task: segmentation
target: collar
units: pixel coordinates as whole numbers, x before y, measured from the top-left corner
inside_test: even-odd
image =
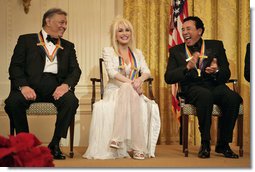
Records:
[[[197,51],[198,52],[200,52],[203,40],[202,39],[201,37],[193,46],[188,46],[189,51],[193,54],[193,53]]]
[[[48,34],[42,27],[42,35],[45,43],[49,43],[48,42],[46,39]]]
[[[52,42],[48,42],[48,40],[46,39],[48,35],[48,33],[42,28],[41,32],[40,32],[43,38],[44,43],[42,44],[47,45]],[[58,41],[55,45],[56,46],[60,47],[62,49],[64,48],[60,45],[62,45],[60,36],[58,39]],[[41,44],[41,40],[42,41],[39,37],[39,43],[37,44]],[[53,43],[52,44],[54,45]]]

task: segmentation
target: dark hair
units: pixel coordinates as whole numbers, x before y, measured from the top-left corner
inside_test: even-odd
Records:
[[[58,14],[67,16],[67,12],[66,12],[59,8],[52,8],[50,9],[44,13],[42,21],[42,26],[43,28],[46,24],[46,18],[51,18],[53,15]]]
[[[190,16],[186,18],[182,21],[184,22],[189,21],[191,20],[195,22],[196,29],[197,29],[201,28],[202,30],[201,37],[203,35],[205,28],[204,29],[204,24],[200,18],[196,16]]]

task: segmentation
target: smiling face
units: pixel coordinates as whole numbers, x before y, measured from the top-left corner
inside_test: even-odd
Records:
[[[185,22],[184,22],[182,26],[182,35],[187,46],[192,46],[200,39],[202,34],[202,30],[201,28],[197,29],[195,23],[195,21],[189,20]]]
[[[123,24],[119,24],[118,29],[116,31],[116,38],[118,43],[123,46],[126,45],[128,45],[129,41],[130,43],[131,37],[131,29]]]
[[[62,14],[55,14],[51,17],[46,19],[46,24],[44,28],[47,33],[56,38],[58,37],[62,37],[67,27],[67,22],[66,15]]]

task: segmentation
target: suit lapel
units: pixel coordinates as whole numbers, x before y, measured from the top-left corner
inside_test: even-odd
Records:
[[[209,55],[210,55],[211,50],[210,49],[207,45],[207,41],[205,40],[204,39],[205,45],[205,53],[204,54],[208,56]]]
[[[57,52],[57,57],[58,63],[61,63],[63,54],[63,49],[61,49],[59,48]],[[61,44],[61,46],[62,46],[62,45]]]
[[[40,46],[37,46],[37,50],[39,51],[40,57],[44,60],[45,60],[45,56],[46,56],[44,49]]]
[[[61,63],[62,59],[61,57],[63,56],[64,45],[65,46],[62,39],[60,39],[60,48],[58,48],[57,55],[57,59],[59,63],[60,61]]]
[[[209,45],[208,47],[208,43],[205,39],[205,53],[204,54],[210,58],[210,57],[214,56],[213,53],[212,49]]]
[[[40,31],[37,35],[36,39],[37,38],[36,42],[37,48],[37,49],[43,61],[45,62],[45,58],[46,54],[44,49],[43,46],[40,45],[44,44],[43,38],[41,33]]]
[[[187,54],[185,48],[185,44],[183,43],[180,48],[182,49],[179,51],[180,57],[181,59],[182,57],[183,61],[187,62],[186,61],[187,57],[188,59]]]
[[[64,66],[60,64],[64,63],[63,62],[63,56],[64,48],[65,44],[64,44],[62,39],[60,39],[60,46],[63,48],[58,48],[56,56],[57,56],[56,59],[57,57],[58,65],[58,74],[61,73],[61,66]]]

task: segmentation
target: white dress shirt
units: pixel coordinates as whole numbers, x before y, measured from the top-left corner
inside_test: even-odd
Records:
[[[57,56],[55,56],[53,61],[51,62],[47,56],[48,55],[45,55],[46,61],[44,69],[44,73],[45,72],[56,74],[58,73],[58,65]],[[46,47],[47,48],[50,55],[52,55],[53,52],[56,47],[53,43],[46,40],[48,34],[42,29],[42,33],[43,37]]]

